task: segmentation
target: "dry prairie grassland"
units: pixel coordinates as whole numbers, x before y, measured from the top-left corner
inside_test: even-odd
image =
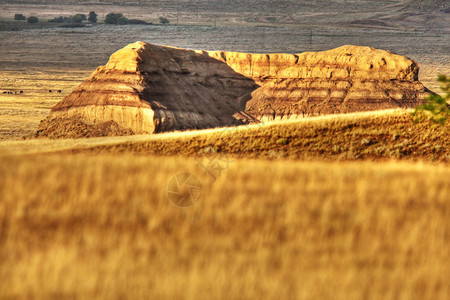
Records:
[[[450,253],[450,171],[446,165],[408,162],[306,162],[286,160],[276,161],[237,159],[214,181],[204,173],[193,158],[141,156],[117,153],[113,155],[64,154],[4,156],[0,158],[0,292],[2,298],[29,299],[270,299],[449,299]],[[203,189],[202,198],[192,207],[182,209],[168,201],[167,184],[171,177],[180,172],[190,172],[200,179]]]
[[[23,70],[19,71],[0,71],[0,140],[19,139],[36,131],[39,121],[47,116],[51,108],[78,85],[90,73],[80,70],[73,70],[66,72],[59,70]],[[15,94],[3,94],[3,92],[11,92]],[[50,89],[53,93],[48,93]],[[56,92],[61,89],[61,93]],[[20,91],[24,92],[21,95]]]

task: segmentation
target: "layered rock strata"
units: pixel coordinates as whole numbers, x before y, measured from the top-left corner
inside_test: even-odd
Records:
[[[90,77],[52,109],[44,127],[52,126],[52,120],[65,119],[76,119],[88,124],[98,124],[113,121],[120,127],[138,134],[235,125],[277,119],[289,119],[315,115],[397,108],[411,108],[422,102],[427,90],[418,80],[419,68],[415,62],[403,56],[367,47],[343,46],[329,51],[294,54],[254,54],[214,51],[197,51],[136,42],[114,53],[106,65],[98,68]],[[52,129],[59,130],[55,124]],[[65,122],[53,122],[61,125]]]

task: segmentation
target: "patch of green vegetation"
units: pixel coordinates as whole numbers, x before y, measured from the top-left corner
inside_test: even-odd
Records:
[[[30,24],[35,24],[39,22],[39,19],[38,18],[34,16],[31,16],[27,18],[27,22]]]
[[[162,24],[169,24],[170,22],[170,20],[164,17],[159,17],[159,22]]]
[[[89,14],[88,19],[89,22],[93,23],[97,23],[97,13],[96,15],[95,11],[91,11]]]
[[[15,14],[15,15],[14,19],[18,21],[25,21],[26,19],[26,17],[22,14]]]
[[[103,21],[107,24],[120,25],[128,24],[128,19],[120,13],[110,13],[105,17],[105,21]]]
[[[427,119],[433,122],[444,126],[446,122],[450,116],[450,105],[446,102],[450,101],[450,76],[441,75],[438,77],[443,95],[443,96],[436,94],[431,95],[426,99],[426,103],[421,105],[416,108],[412,115],[413,115],[415,122],[419,122],[425,119]]]
[[[105,22],[106,24],[119,25],[138,24],[143,25],[147,25],[152,24],[146,22],[142,20],[134,19],[130,19],[126,18],[123,14],[119,13],[109,13],[105,18]]]
[[[276,143],[281,145],[285,145],[289,144],[289,140],[285,138],[279,138],[276,142]]]

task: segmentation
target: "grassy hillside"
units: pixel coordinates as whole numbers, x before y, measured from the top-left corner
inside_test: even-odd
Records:
[[[0,281],[1,298],[28,299],[59,299],[66,298],[93,299],[318,299],[448,299],[450,289],[448,284],[449,268],[450,189],[448,168],[441,165],[406,163],[341,163],[245,160],[236,159],[227,170],[213,180],[199,168],[197,159],[117,155],[31,155],[0,158]],[[188,172],[198,177],[203,189],[202,197],[192,208],[179,208],[170,202],[167,195],[167,185],[171,178],[181,172]]]
[[[177,155],[194,156],[223,155],[242,158],[279,158],[302,159],[347,160],[358,160],[362,159],[379,160],[395,159],[439,161],[450,162],[450,140],[448,136],[450,125],[440,126],[427,121],[415,124],[412,119],[410,112],[402,110],[385,111],[321,117],[294,121],[213,130],[204,132],[200,131],[196,134],[185,134],[165,135],[172,138],[158,138],[158,134],[147,141],[134,141],[117,143],[70,150],[70,152],[113,153],[132,153],[160,155]]]
[[[425,122],[415,125],[406,111],[385,111],[324,117],[244,127],[148,135],[66,140],[38,139],[0,142],[0,294],[0,298],[27,299],[181,299],[448,299],[450,292],[448,283],[450,252],[450,183],[448,126],[442,127]],[[199,181],[195,191],[184,185],[180,186],[179,195],[196,203],[186,209],[173,204],[173,183],[183,172],[191,175]]]

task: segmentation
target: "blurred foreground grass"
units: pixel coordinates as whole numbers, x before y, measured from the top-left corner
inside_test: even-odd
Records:
[[[4,156],[0,159],[0,298],[27,299],[181,299],[448,299],[450,295],[448,280],[450,273],[450,171],[446,165],[404,162],[354,162],[338,163],[293,161],[235,160],[214,179],[207,175],[195,159],[185,158],[122,155],[95,155],[77,154]],[[199,177],[203,190],[202,197],[192,208],[179,208],[170,202],[167,195],[167,182],[179,172],[187,172]]]

